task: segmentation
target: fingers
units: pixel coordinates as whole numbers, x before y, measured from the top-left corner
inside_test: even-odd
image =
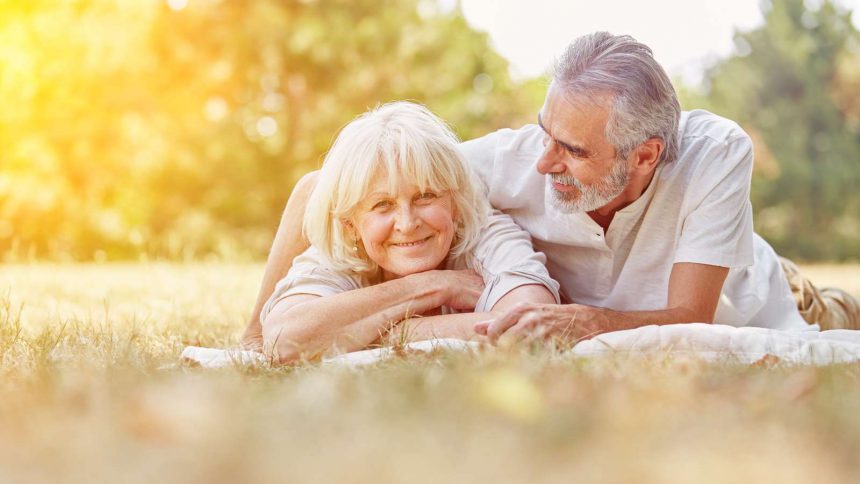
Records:
[[[500,338],[510,342],[525,340],[536,341],[556,340],[563,343],[568,342],[576,343],[577,335],[581,337],[585,328],[578,327],[573,318],[567,313],[558,311],[556,305],[544,305],[524,303],[520,303],[491,320],[476,323],[473,328],[476,333],[487,336],[490,342],[496,343]],[[586,339],[601,331],[597,331],[592,334],[584,334]]]
[[[482,294],[482,290],[476,290],[469,288],[460,288],[454,293],[452,298],[448,300],[447,305],[459,311],[473,311],[478,303]]]
[[[488,338],[492,341],[501,338],[509,342],[526,341],[545,341],[565,336],[564,333],[573,330],[571,324],[562,324],[556,319],[556,315],[551,311],[547,311],[547,306],[525,304],[516,306],[512,310],[493,321],[491,321],[486,331]]]
[[[491,341],[495,341],[504,333],[519,322],[522,316],[530,310],[530,305],[523,303],[519,303],[503,314],[490,322],[487,329],[486,334]]]
[[[446,297],[443,304],[460,311],[473,311],[483,292],[484,286],[483,279],[470,270],[440,270],[435,272],[439,276],[443,278]]]
[[[505,333],[504,337],[515,341],[526,340],[524,339],[533,340],[543,339],[549,332],[551,327],[540,323],[534,316],[527,314],[521,318],[519,322]]]

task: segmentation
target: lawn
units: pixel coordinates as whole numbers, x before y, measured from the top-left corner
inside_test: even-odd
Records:
[[[860,365],[813,368],[707,363],[687,358],[576,360],[557,353],[525,348],[491,350],[478,355],[413,355],[358,370],[312,364],[286,368],[204,370],[180,366],[177,355],[185,345],[228,346],[235,344],[253,300],[262,269],[260,265],[199,264],[181,265],[153,263],[142,265],[11,265],[0,269],[0,484],[38,482],[218,483],[223,482],[566,482],[706,483],[747,482],[816,483],[856,481],[860,465]],[[860,296],[860,266],[816,266],[804,268],[821,285],[836,283]]]

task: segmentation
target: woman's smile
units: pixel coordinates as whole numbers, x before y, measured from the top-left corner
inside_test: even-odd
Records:
[[[379,265],[386,280],[411,274],[436,269],[443,263],[451,249],[456,231],[455,212],[451,195],[446,192],[436,192],[413,184],[399,173],[394,192],[390,192],[389,175],[383,172],[378,174],[375,181],[369,188],[370,194],[354,215],[355,238],[360,242],[369,258]]]
[[[416,240],[409,242],[393,242],[389,245],[399,248],[409,249],[412,248],[416,248],[424,246],[426,242],[430,240],[433,236],[431,235],[424,238]]]

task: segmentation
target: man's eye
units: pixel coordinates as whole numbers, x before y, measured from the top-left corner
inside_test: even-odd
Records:
[[[585,154],[581,150],[573,149],[566,148],[565,150],[571,157],[579,159],[583,159],[586,158]]]

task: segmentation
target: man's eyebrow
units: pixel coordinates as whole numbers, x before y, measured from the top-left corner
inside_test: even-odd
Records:
[[[541,115],[538,111],[538,124],[545,133],[552,138],[554,142],[561,146],[567,151],[576,156],[583,157],[590,157],[590,152],[583,147],[577,146],[573,146],[565,142],[552,137],[552,136],[544,126],[542,123]]]

